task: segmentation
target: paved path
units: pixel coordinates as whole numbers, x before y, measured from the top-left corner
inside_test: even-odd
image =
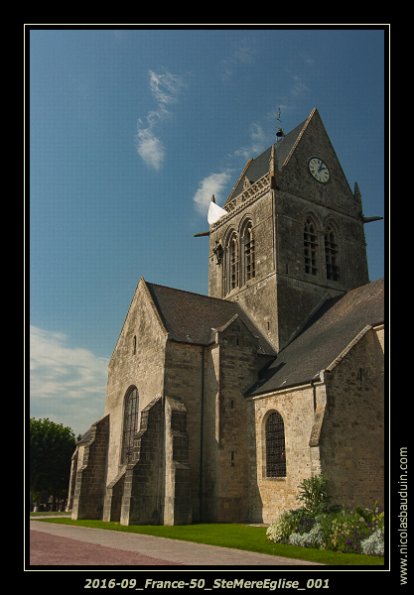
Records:
[[[36,531],[30,531],[30,565],[66,566],[71,565],[94,566],[165,566],[176,565],[169,561],[144,555],[139,552],[132,552],[80,541],[65,537],[58,537],[47,533]]]
[[[314,565],[310,562],[233,549],[146,535],[83,527],[31,521],[31,564],[50,565],[180,565],[201,566],[270,566],[287,565],[291,566]]]

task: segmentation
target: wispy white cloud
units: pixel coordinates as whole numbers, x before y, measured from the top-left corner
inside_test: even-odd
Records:
[[[222,200],[223,194],[236,168],[240,163],[240,158],[247,159],[255,156],[265,149],[267,142],[265,133],[262,127],[256,123],[252,123],[249,130],[250,141],[248,145],[240,147],[227,156],[228,163],[228,167],[219,172],[213,173],[202,179],[199,183],[198,188],[193,197],[194,202],[198,212],[202,215],[207,214],[212,195],[214,194],[219,204]]]
[[[155,136],[151,128],[138,129],[137,136],[137,152],[147,165],[156,170],[160,169],[164,160],[165,154],[165,148],[161,140]]]
[[[137,152],[147,165],[155,170],[159,170],[163,163],[165,156],[165,146],[154,131],[161,121],[169,117],[170,113],[168,106],[176,102],[181,90],[184,85],[184,81],[181,76],[166,72],[157,73],[151,70],[148,72],[149,78],[149,86],[156,103],[156,109],[150,111],[144,119],[139,118],[137,126],[136,146]]]
[[[35,326],[31,326],[30,333],[30,412],[33,417],[48,417],[53,420],[72,427],[76,433],[82,433],[95,421],[101,417],[103,413],[106,387],[107,363],[106,358],[99,358],[89,350],[77,347],[71,347],[65,334],[57,332],[48,331]]]
[[[286,70],[286,82],[284,94],[277,97],[274,103],[275,109],[267,113],[266,120],[272,120],[271,134],[255,121],[249,127],[249,142],[226,155],[226,167],[221,172],[212,174],[201,180],[197,190],[193,197],[195,205],[200,214],[206,214],[213,193],[220,199],[234,171],[239,170],[241,158],[246,159],[256,156],[262,152],[271,144],[273,136],[279,126],[284,127],[283,115],[294,112],[310,92],[310,88],[307,83],[306,74],[300,74],[296,71]],[[226,81],[232,77],[236,66],[240,64],[249,64],[254,62],[257,51],[244,41],[233,53],[230,57],[223,60],[221,64],[223,68],[222,76]],[[310,66],[315,63],[311,56],[301,55],[302,70],[307,71],[303,66],[303,62]],[[282,123],[277,121],[277,114],[279,107],[281,111]]]
[[[228,169],[221,172],[213,173],[201,180],[198,188],[193,197],[194,202],[199,213],[206,216],[212,196],[214,194],[218,202],[220,201],[223,192],[231,177],[231,173]]]
[[[241,147],[234,152],[234,155],[238,157],[242,157],[246,159],[254,156],[258,154],[264,150],[266,146],[266,137],[265,133],[263,129],[260,125],[256,123],[252,123],[249,130],[250,138],[250,144],[247,146]]]
[[[178,95],[183,85],[183,78],[170,72],[158,73],[150,70],[149,73],[150,88],[156,100],[159,105],[165,105],[173,103],[177,100]]]
[[[293,82],[292,86],[289,93],[293,97],[297,97],[305,95],[308,90],[309,92],[309,88],[304,82],[303,78],[298,75],[291,75],[291,78]]]
[[[221,63],[222,71],[222,79],[226,81],[231,79],[236,69],[239,65],[245,65],[254,63],[257,52],[248,42],[247,40],[243,40],[234,50],[231,55],[223,59]]]

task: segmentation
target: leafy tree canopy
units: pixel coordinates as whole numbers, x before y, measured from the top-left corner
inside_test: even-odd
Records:
[[[47,418],[39,419],[32,417],[30,421],[30,490],[33,494],[43,492],[56,496],[64,496],[69,480],[71,457],[75,448],[75,435],[70,428],[54,422]]]

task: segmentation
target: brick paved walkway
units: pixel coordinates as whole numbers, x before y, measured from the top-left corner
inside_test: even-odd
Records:
[[[139,552],[136,553],[80,541],[65,537],[59,537],[45,533],[31,530],[30,535],[30,565],[53,566],[82,565],[89,566],[121,566],[125,565],[138,566],[162,566],[177,565],[173,562],[159,559],[144,555]]]
[[[292,566],[315,565],[310,562],[233,549],[145,535],[74,526],[30,521],[31,533],[31,564],[52,565],[164,565],[217,566],[274,566],[287,565]]]

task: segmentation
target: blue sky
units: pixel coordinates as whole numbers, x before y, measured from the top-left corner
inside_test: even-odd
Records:
[[[30,177],[31,325],[32,415],[49,417],[82,432],[103,413],[107,365],[138,279],[143,275],[147,280],[200,293],[207,293],[207,238],[194,239],[191,234],[208,229],[205,213],[212,191],[222,203],[246,160],[264,150],[274,139],[276,109],[281,106],[283,126],[287,132],[307,117],[313,106],[317,106],[350,183],[359,182],[366,216],[384,214],[384,96],[383,31],[356,30],[90,30],[74,30],[34,30],[30,32]],[[366,225],[370,279],[383,277],[383,222]]]

